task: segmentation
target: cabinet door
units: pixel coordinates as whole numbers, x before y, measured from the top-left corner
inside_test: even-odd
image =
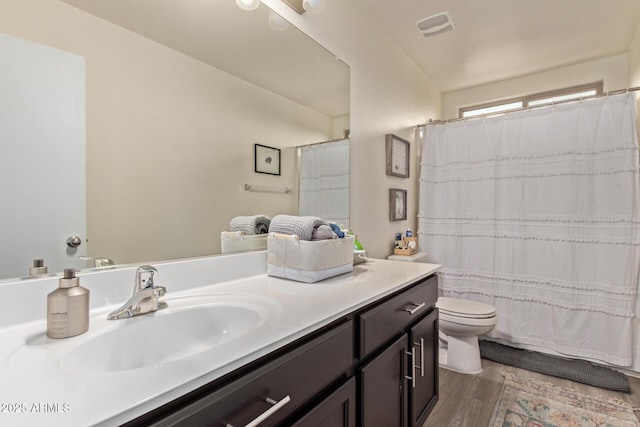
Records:
[[[351,379],[319,404],[310,411],[300,420],[293,425],[293,427],[355,427],[356,420],[356,416],[355,412],[356,408],[356,383],[354,378]]]
[[[438,372],[439,367],[438,342],[438,309],[434,310],[411,329],[409,335],[409,348],[414,347],[415,361],[417,368],[415,386],[410,388],[410,403],[411,427],[418,427],[422,425],[438,400],[439,381]]]
[[[405,376],[408,368],[407,357],[407,333],[392,344],[363,367],[360,374],[362,396],[361,417],[363,427],[404,427],[408,425],[408,402],[406,396],[406,381]]]

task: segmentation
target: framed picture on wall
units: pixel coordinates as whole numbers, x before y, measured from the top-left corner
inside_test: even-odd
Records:
[[[389,220],[392,221],[406,220],[407,202],[407,190],[399,189],[389,189]]]
[[[410,159],[410,143],[407,141],[393,134],[386,134],[386,174],[405,178],[409,178],[410,173],[409,169]]]
[[[266,146],[258,144],[254,144],[255,172],[258,173],[262,173],[274,175],[281,175],[281,150],[276,148]]]

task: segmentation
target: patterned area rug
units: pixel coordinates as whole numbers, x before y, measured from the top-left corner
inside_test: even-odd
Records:
[[[619,399],[604,399],[585,395],[544,382],[531,379],[519,378],[512,374],[505,373],[505,382],[491,420],[489,427],[625,427],[636,427],[640,426],[631,405]]]

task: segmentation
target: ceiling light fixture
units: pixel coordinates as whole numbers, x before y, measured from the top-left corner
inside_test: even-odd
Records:
[[[260,0],[236,0],[237,6],[244,10],[251,11],[257,9],[260,5]]]
[[[302,5],[303,9],[307,12],[312,13],[319,13],[323,11],[325,7],[325,0],[303,0]]]
[[[286,4],[294,10],[301,15],[307,12],[315,14],[323,11],[325,6],[325,0],[281,0]]]
[[[453,30],[455,29],[455,24],[452,19],[448,12],[444,12],[428,17],[417,22],[416,24],[419,30],[423,35],[425,37],[433,36],[434,35]]]

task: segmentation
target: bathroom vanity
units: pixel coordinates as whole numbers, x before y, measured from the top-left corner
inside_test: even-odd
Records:
[[[437,297],[437,265],[376,260],[355,266],[353,272],[310,285],[267,276],[261,272],[267,256],[262,252],[157,264],[160,283],[167,288],[167,309],[133,319],[106,321],[106,312],[125,299],[127,292],[113,291],[113,280],[131,276],[125,288],[130,288],[134,267],[124,271],[95,273],[79,275],[81,282],[92,291],[91,326],[87,334],[65,340],[50,340],[43,336],[43,321],[24,322],[7,328],[0,317],[0,340],[9,345],[0,350],[4,363],[0,371],[3,388],[0,400],[24,404],[24,412],[0,413],[0,424],[27,425],[42,421],[49,425],[118,425],[139,426],[200,425],[244,426],[260,420],[260,426],[421,426],[438,399],[438,316],[435,304]],[[57,402],[63,410],[53,414],[32,413],[32,402]],[[210,276],[216,268],[224,270],[216,280]],[[244,273],[242,278],[228,272],[234,268]]]
[[[356,419],[362,419],[362,426],[421,426],[438,398],[437,311],[434,307],[437,297],[437,277],[432,275],[343,317],[277,351],[132,422],[129,426],[219,425],[246,426],[263,415],[263,426],[356,426]]]

